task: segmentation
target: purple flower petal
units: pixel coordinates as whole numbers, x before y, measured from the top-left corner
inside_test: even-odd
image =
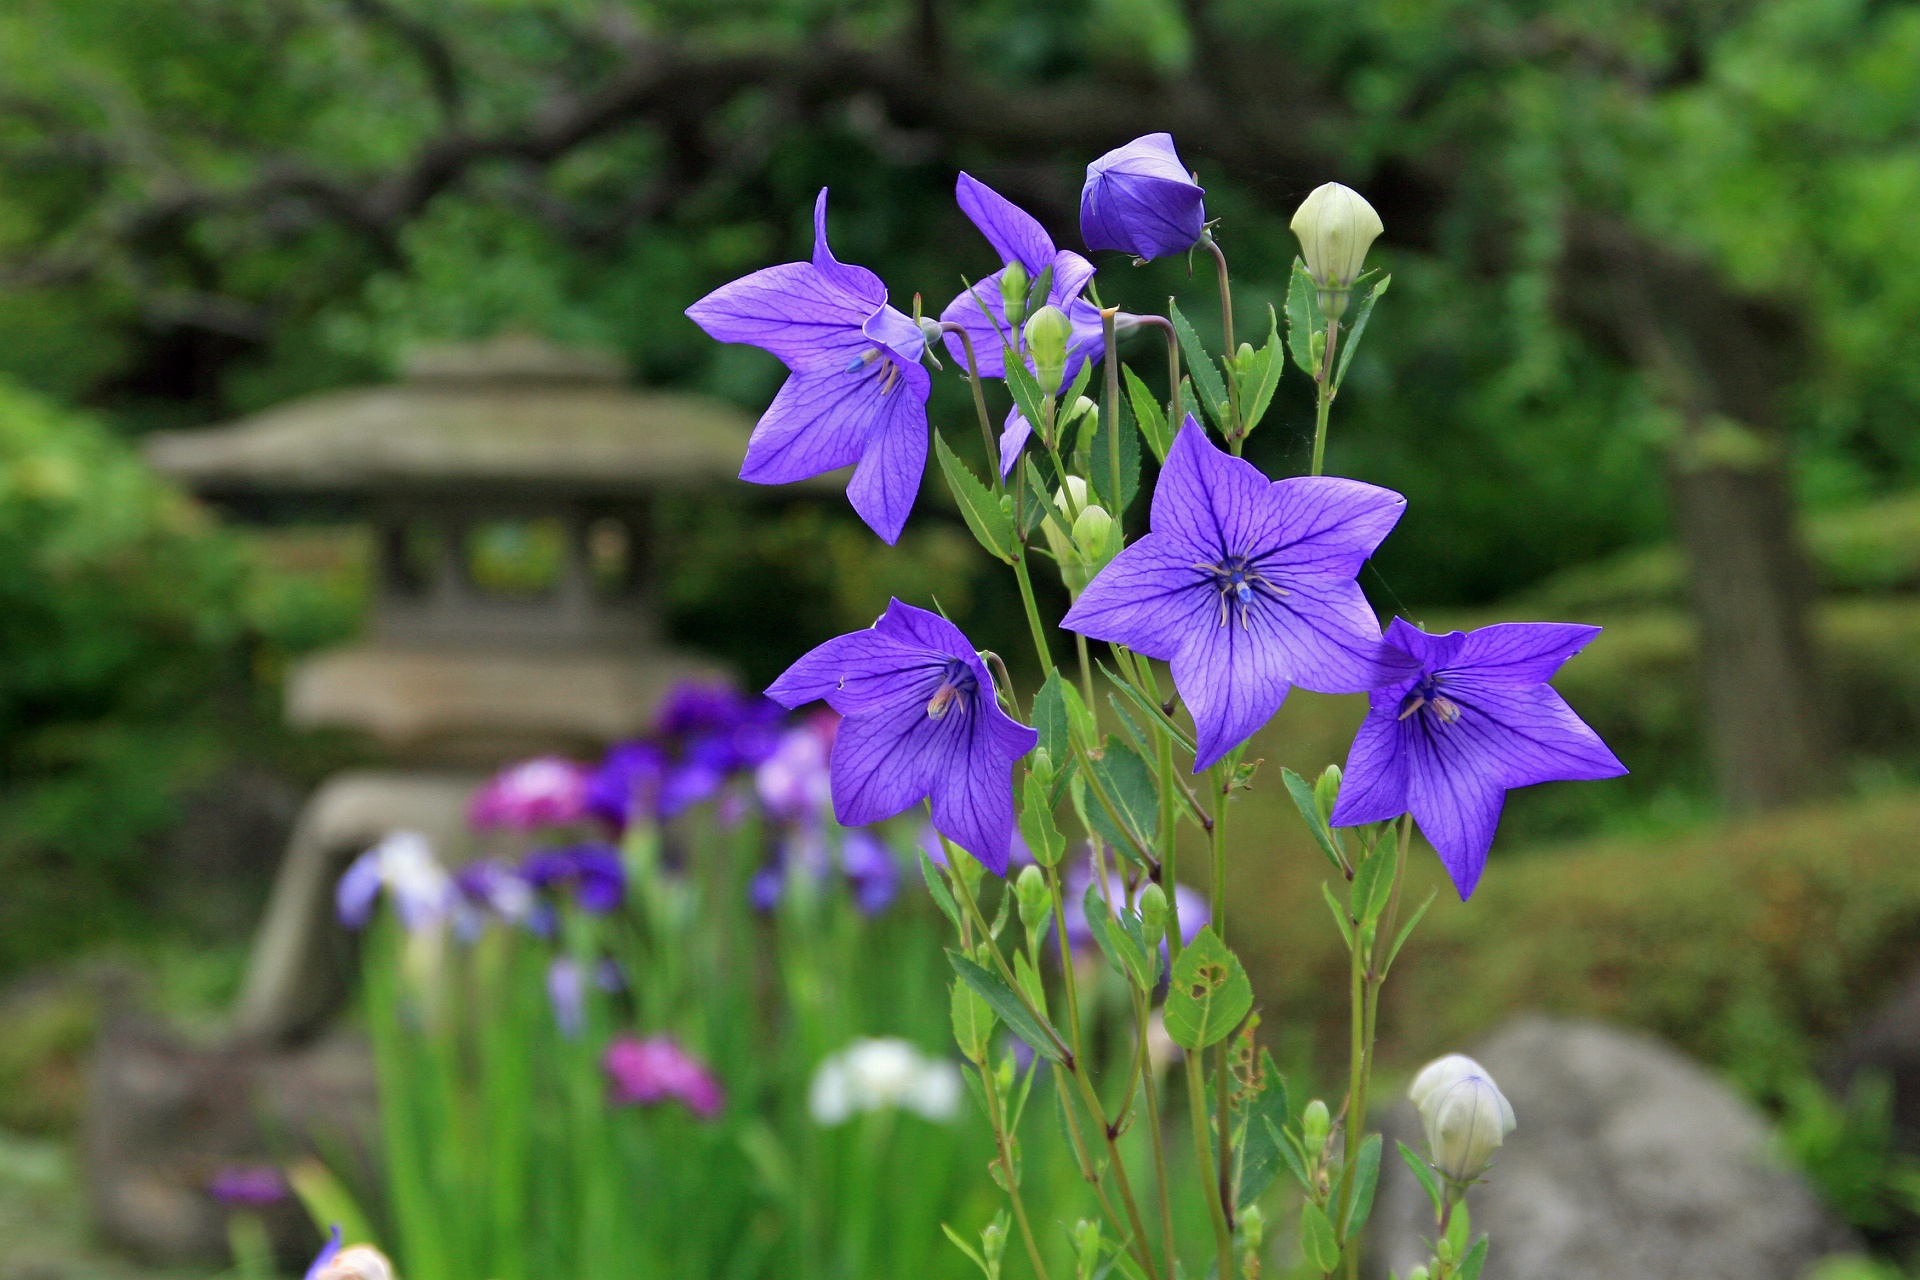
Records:
[[[1369,715],[1362,723],[1351,746],[1331,824],[1343,827],[1388,820],[1407,812],[1407,756],[1401,723],[1391,716]]]
[[[305,1273],[304,1280],[313,1280],[325,1271],[342,1249],[343,1244],[342,1227],[336,1223],[331,1226],[328,1239],[314,1259]]]
[[[899,383],[890,394],[881,396],[868,441],[846,493],[857,514],[889,545],[896,543],[917,497],[923,477],[929,434],[926,403],[930,389],[930,374],[919,364],[900,365]]]
[[[904,714],[848,714],[836,738],[830,764],[835,815],[841,825],[851,827],[879,822],[918,804],[933,788],[938,768],[948,762],[943,748],[948,726],[925,715],[926,696],[915,705],[907,707]],[[940,685],[937,671],[922,684],[928,697]],[[959,840],[958,834],[948,830],[949,837]]]
[[[1463,710],[1461,723],[1473,724],[1482,716],[1500,731],[1497,740],[1503,785],[1510,788],[1552,781],[1596,780],[1623,775],[1628,771],[1592,728],[1579,718],[1556,690],[1542,683],[1526,689],[1485,683],[1479,668],[1450,680],[1444,690]],[[1497,754],[1490,744],[1488,754]]]
[[[348,929],[357,930],[364,927],[370,919],[382,885],[381,859],[377,847],[359,855],[343,874],[336,887],[336,913],[340,923]]]
[[[1198,241],[1205,224],[1204,189],[1192,180],[1178,156],[1170,134],[1160,133],[1143,136],[1100,157],[1089,165],[1081,202],[1081,230],[1088,249],[1118,249],[1144,259],[1182,254]]]
[[[1483,870],[1506,795],[1497,772],[1471,750],[1433,744],[1430,738],[1411,735],[1411,746],[1407,754],[1409,808],[1423,835],[1434,847],[1463,900],[1471,895]]]
[[[886,298],[886,289],[878,276],[864,267],[840,263],[830,251],[826,230],[826,212],[829,190],[824,186],[817,195],[814,214],[815,236],[812,264],[833,286],[865,301],[871,306],[884,305]]]
[[[1011,474],[1022,450],[1032,434],[1031,426],[1015,404],[1009,411],[1003,423],[1003,430],[999,440],[999,461],[1000,473],[1003,479]]]
[[[967,173],[961,172],[956,182],[956,199],[962,210],[987,239],[1004,263],[1019,262],[1031,280],[1037,280],[1044,270],[1053,264],[1056,252],[1053,241],[1036,219]]]
[[[1478,629],[1465,637],[1457,655],[1448,664],[1473,668],[1475,679],[1483,683],[1527,686],[1549,681],[1569,659],[1577,654],[1602,631],[1600,627],[1578,624],[1529,623],[1525,624],[1498,624]]]

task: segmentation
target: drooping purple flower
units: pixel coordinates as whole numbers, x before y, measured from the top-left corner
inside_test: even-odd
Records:
[[[919,849],[927,854],[934,864],[944,870],[949,869],[946,850],[939,833],[930,823],[921,828],[917,842]],[[1036,861],[1017,826],[1012,833],[1008,865],[1010,869],[1033,865]]]
[[[454,883],[434,857],[429,841],[417,832],[396,831],[353,860],[336,886],[336,910],[339,921],[347,928],[357,930],[368,924],[381,891],[388,893],[396,914],[407,932],[418,932],[443,923],[456,903]]]
[[[1251,464],[1216,448],[1190,414],[1171,448],[1151,503],[1151,532],[1124,550],[1093,579],[1063,620],[1062,627],[1170,662],[1176,686],[1198,729],[1195,773],[1208,767],[1256,731],[1276,712],[1293,684],[1327,694],[1365,691],[1396,677],[1412,661],[1382,645],[1377,621],[1354,576],[1399,518],[1406,500],[1390,490],[1338,477],[1300,477],[1271,482]]]
[[[522,830],[580,822],[587,814],[589,772],[585,765],[559,757],[549,756],[523,761],[501,770],[475,794],[469,808],[469,824],[480,829],[502,827]]]
[[[665,754],[657,745],[643,741],[614,743],[588,781],[586,808],[618,829],[657,816],[659,800],[669,763]]]
[[[926,338],[913,319],[887,304],[885,286],[870,270],[836,261],[828,247],[825,226],[827,190],[821,189],[815,208],[815,245],[811,262],[771,266],[715,290],[685,312],[714,339],[758,346],[782,360],[792,372],[754,430],[741,471],[743,480],[765,484],[791,483],[850,465],[856,466],[847,494],[855,510],[888,544],[896,542],[919,490],[928,444],[927,401],[932,381],[921,361]]]
[[[581,910],[595,914],[604,914],[617,909],[623,901],[625,886],[625,871],[617,851],[610,846],[599,844],[581,844],[559,849],[537,851],[529,855],[523,864],[521,872],[527,882],[536,889],[570,891],[576,904]]]
[[[705,1065],[684,1050],[671,1036],[662,1035],[643,1038],[627,1036],[616,1038],[605,1051],[602,1065],[609,1078],[611,1099],[618,1105],[653,1105],[676,1099],[704,1120],[717,1116],[724,1104],[723,1088]]]
[[[579,964],[569,956],[557,956],[550,961],[546,976],[547,995],[557,1028],[566,1039],[577,1039],[585,1027],[585,977]]]
[[[255,1208],[277,1203],[287,1198],[289,1190],[285,1177],[275,1165],[231,1165],[219,1169],[207,1184],[208,1195],[228,1208]]]
[[[1386,644],[1406,656],[1410,670],[1394,683],[1372,690],[1370,710],[1354,740],[1331,821],[1340,827],[1385,820],[1409,812],[1440,857],[1463,900],[1472,894],[1483,869],[1508,789],[1549,781],[1602,779],[1626,774],[1625,766],[1546,682],[1601,630],[1577,624],[1512,623],[1434,636],[1395,618],[1386,634]]]
[[[965,327],[973,344],[982,377],[1005,377],[1004,347],[1010,339],[1018,347],[1020,325],[1009,323],[1000,284],[1009,266],[1018,263],[1031,283],[1039,281],[1044,271],[1052,270],[1046,302],[1065,312],[1072,326],[1062,384],[1048,390],[1057,393],[1072,382],[1084,360],[1101,358],[1102,332],[1099,310],[1081,296],[1096,269],[1081,254],[1057,249],[1039,221],[963,171],[957,179],[956,200],[1000,256],[1003,268],[981,279],[947,305],[940,319]],[[964,370],[967,352],[959,336],[948,332],[943,339],[950,355]]]
[[[1178,157],[1170,133],[1155,133],[1138,138],[1089,164],[1080,209],[1082,236],[1089,250],[1117,249],[1143,259],[1183,254],[1199,240],[1205,226],[1204,189],[1196,183]]]
[[[997,874],[1005,874],[1013,832],[1012,763],[1034,747],[1038,734],[1010,718],[998,705],[992,677],[969,641],[950,621],[895,599],[871,628],[827,641],[798,660],[766,692],[790,708],[821,698],[844,717],[831,754],[830,770],[836,817],[844,827],[880,822],[930,797],[933,825]]]

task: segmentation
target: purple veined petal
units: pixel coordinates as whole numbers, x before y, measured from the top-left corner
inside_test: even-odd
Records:
[[[999,284],[1005,273],[1003,269],[972,283],[972,288],[959,294],[943,309],[940,318],[943,323],[957,324],[965,329],[972,343],[979,374],[984,378],[1003,378],[1005,374],[1004,350],[1007,342],[1019,340],[1007,322]],[[950,357],[963,370],[968,369],[966,346],[955,333],[943,333],[943,341]]]
[[[1262,506],[1270,484],[1253,466],[1216,448],[1190,412],[1171,446],[1153,495],[1150,524],[1153,535],[1165,537],[1194,563],[1215,563],[1228,554],[1250,554]]]
[[[1098,308],[1079,297],[1097,271],[1094,265],[1083,256],[1070,250],[1060,250],[1052,259],[1053,275],[1048,300],[1054,305],[1067,309],[1070,303],[1079,302],[1094,313],[1096,327],[1098,327]]]
[[[1014,824],[1011,759],[1000,758],[997,752],[976,761],[964,748],[934,773],[931,797],[932,822],[939,831],[996,875],[1005,876],[1009,862]]]
[[[1195,630],[1216,625],[1218,593],[1195,563],[1192,550],[1155,532],[1122,550],[1088,585],[1060,623],[1062,628],[1096,639],[1124,645],[1150,657],[1170,660],[1184,647]]]
[[[792,483],[857,463],[869,445],[878,415],[887,407],[872,365],[850,371],[844,368],[809,374],[794,373],[787,379],[753,431],[739,477],[747,482],[770,485]]]
[[[1256,596],[1248,617],[1266,619],[1269,626],[1268,640],[1290,682],[1320,693],[1358,693],[1411,674],[1414,664],[1397,650],[1382,643],[1378,622],[1359,585],[1352,578],[1285,578],[1287,595],[1279,600]]]
[[[1466,675],[1447,678],[1439,690],[1463,709],[1459,723],[1478,730],[1482,717],[1490,725],[1481,748],[1498,765],[1501,784],[1508,788],[1554,781],[1587,781],[1622,776],[1628,771],[1590,726],[1584,723],[1557,692],[1544,683],[1525,688],[1485,683],[1477,669]]]
[[[1364,719],[1353,741],[1342,777],[1339,795],[1330,820],[1331,825],[1345,827],[1392,819],[1408,811],[1408,775],[1403,725],[1395,717],[1396,696],[1385,712],[1378,706]]]
[[[840,263],[833,255],[828,245],[826,230],[826,214],[828,188],[823,187],[817,196],[814,216],[815,238],[812,264],[833,286],[867,302],[870,310],[886,303],[886,289],[878,276],[864,267]]]
[[[1274,641],[1282,632],[1271,612],[1257,607],[1247,611],[1245,627],[1232,610],[1224,624],[1210,619],[1190,630],[1187,642],[1170,662],[1174,680],[1195,721],[1197,753],[1193,772],[1200,773],[1259,730],[1280,708],[1291,686],[1286,665],[1287,650]]]
[[[1439,635],[1430,635],[1400,618],[1396,617],[1388,625],[1384,636],[1387,642],[1409,654],[1430,671],[1447,667],[1453,664],[1465,643],[1466,633],[1456,631]]]
[[[918,804],[930,791],[934,772],[944,755],[938,745],[949,722],[928,717],[924,703],[892,713],[874,713],[846,718],[839,729],[830,760],[835,817],[843,827],[871,825]]]
[[[1000,472],[1003,479],[1011,474],[1023,449],[1032,435],[1031,426],[1015,404],[1009,411],[1003,423],[1003,429],[999,441],[999,460]]]
[[[1496,763],[1473,749],[1479,734],[1469,715],[1436,730],[1431,716],[1409,716],[1406,754],[1409,808],[1424,837],[1433,845],[1463,901],[1470,897],[1484,868],[1506,796]]]
[[[873,625],[873,629],[902,642],[978,664],[977,654],[972,644],[958,627],[939,613],[908,604],[891,597],[887,609]],[[984,667],[976,667],[979,672],[984,673]]]
[[[1279,572],[1308,572],[1352,579],[1405,512],[1406,499],[1397,492],[1361,482],[1337,477],[1294,477],[1274,483],[1264,502],[1254,537],[1262,542],[1260,563],[1263,570],[1271,566]]]
[[[926,335],[911,317],[891,306],[882,306],[867,318],[862,327],[862,334],[876,344],[885,348],[903,365],[914,365],[920,360],[926,348]]]
[[[1004,263],[1019,262],[1032,281],[1054,262],[1056,253],[1052,239],[1036,219],[967,173],[961,172],[956,182],[956,200],[962,210],[987,239]]]
[[[717,341],[754,345],[768,351],[796,372],[818,372],[840,368],[871,344],[861,329],[875,309],[871,300],[840,287],[808,263],[789,263],[761,269],[712,291],[687,309],[685,314]]]
[[[377,846],[355,857],[336,886],[336,915],[345,928],[356,930],[364,927],[371,918],[383,880],[380,851]]]
[[[1507,623],[1491,625],[1469,633],[1449,665],[1472,669],[1475,680],[1484,685],[1530,686],[1545,683],[1600,633],[1601,627],[1577,624],[1545,623]]]
[[[847,490],[849,502],[869,527],[889,545],[896,543],[917,498],[924,474],[929,432],[926,404],[932,382],[926,369],[917,363],[894,365],[899,374],[890,392],[881,395],[867,443]]]
[[[913,637],[880,630],[877,621],[874,627],[829,639],[797,660],[765,691],[768,697],[791,709],[841,692],[848,681],[887,675],[925,660],[927,646]],[[890,701],[893,695],[883,689],[869,695],[858,684],[846,700],[858,711]],[[836,707],[844,716],[848,709]]]

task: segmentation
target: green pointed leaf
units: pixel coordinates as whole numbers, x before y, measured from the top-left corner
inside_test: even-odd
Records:
[[[1029,1003],[1044,1016],[1046,1008],[1046,997],[1040,977],[1023,949],[1013,954],[1013,966],[1016,978]]]
[[[1059,514],[1052,502],[1050,491],[1030,452],[1025,458],[1018,472],[1026,486],[1019,527],[1019,536],[1024,539],[1050,515],[1057,519]]]
[[[1062,680],[1059,669],[1049,671],[1034,701],[1032,711],[1033,728],[1039,733],[1038,746],[1046,751],[1057,771],[1071,756],[1067,709],[1062,692]]]
[[[1096,665],[1111,685],[1135,707],[1166,732],[1190,754],[1196,750],[1192,738],[1177,722],[1168,717],[1164,710],[1154,704],[1129,681],[1124,679],[1104,663],[1096,659]]]
[[[1347,368],[1366,328],[1376,301],[1387,291],[1391,278],[1389,274],[1381,278],[1360,301],[1355,309],[1338,357],[1334,380],[1334,390],[1336,394],[1344,379]]]
[[[1225,1039],[1252,1009],[1252,987],[1239,961],[1209,925],[1203,928],[1174,963],[1165,1008],[1165,1027],[1175,1043],[1190,1051],[1198,1051]]]
[[[1164,463],[1172,438],[1172,432],[1164,412],[1145,385],[1130,367],[1123,366],[1122,371],[1135,420],[1139,430],[1159,463]]]
[[[938,868],[924,852],[919,852],[918,857],[923,877],[936,904],[957,930],[961,929],[961,916],[957,903]]]
[[[1460,1280],[1478,1280],[1486,1260],[1489,1247],[1489,1237],[1483,1235],[1474,1244],[1460,1264],[1458,1275]]]
[[[1048,1023],[1029,1010],[1018,994],[997,974],[983,967],[959,952],[948,949],[948,958],[956,973],[976,992],[982,996],[1011,1031],[1042,1056],[1053,1062],[1064,1061],[1057,1045],[1057,1035]]]
[[[1442,1210],[1442,1193],[1435,1176],[1425,1160],[1404,1142],[1398,1142],[1397,1146],[1404,1162],[1428,1195],[1437,1216]]]
[[[1339,852],[1338,838],[1327,824],[1316,802],[1312,786],[1291,769],[1282,768],[1283,784],[1319,847],[1336,869],[1346,876],[1346,866]]]
[[[1428,894],[1421,904],[1400,929],[1389,950],[1381,969],[1381,979],[1384,980],[1399,952],[1436,897],[1437,889],[1430,889]]]
[[[1097,883],[1090,884],[1083,898],[1083,912],[1089,929],[1099,949],[1112,967],[1137,988],[1151,992],[1157,981],[1157,951],[1150,966],[1144,947],[1114,919]]]
[[[986,1280],[993,1280],[993,1273],[979,1253],[957,1232],[949,1225],[943,1222],[940,1227],[949,1240],[969,1258],[981,1271]]]
[[[1095,363],[1091,360],[1082,361],[1080,368],[1067,389],[1062,395],[1059,402],[1063,407],[1071,407],[1086,391],[1095,369]]]
[[[1390,850],[1381,848],[1364,858],[1356,869],[1350,887],[1350,916],[1364,924],[1371,924],[1376,917],[1372,905],[1380,881],[1390,879],[1393,858]]]
[[[1250,377],[1247,385],[1243,385],[1241,398],[1245,431],[1250,433],[1262,419],[1278,386],[1286,361],[1286,346],[1278,330],[1277,313],[1269,306],[1270,328],[1267,341],[1256,361],[1257,380]]]
[[[1286,304],[1288,323],[1287,344],[1296,366],[1311,378],[1316,378],[1318,372],[1313,360],[1311,349],[1313,335],[1324,331],[1325,319],[1318,306],[1317,289],[1303,262],[1296,256],[1290,278]]]
[[[1175,304],[1170,301],[1169,313],[1195,385],[1199,390],[1199,398],[1208,415],[1223,434],[1229,430],[1229,404],[1226,390],[1217,367],[1189,323]]]
[[[1302,1158],[1299,1149],[1289,1135],[1269,1119],[1264,1124],[1271,1141],[1277,1147],[1281,1156],[1303,1190],[1311,1194],[1314,1188],[1306,1163]]]
[[[1013,551],[1015,540],[1013,521],[999,501],[949,448],[936,430],[934,440],[937,459],[966,524],[979,542],[990,554],[1008,564],[1014,563]]]
[[[977,1065],[985,1061],[991,1045],[991,1035],[996,1022],[996,1016],[987,1001],[963,981],[957,979],[951,984],[950,1011],[952,1027],[956,1042],[963,1056]]]
[[[1151,849],[1158,831],[1159,817],[1159,799],[1151,771],[1137,751],[1108,735],[1101,757],[1091,761],[1091,768],[1116,812],[1110,816],[1097,797],[1089,797],[1088,816],[1097,834],[1128,856],[1138,858],[1137,850]],[[1116,816],[1122,827],[1114,826]]]
[[[1102,413],[1093,441],[1087,476],[1093,493],[1110,514],[1118,518],[1133,501],[1139,487],[1140,455],[1139,437],[1124,402],[1116,400],[1112,413]],[[1113,493],[1113,470],[1117,464],[1119,474],[1118,500]],[[1111,431],[1109,418],[1117,418],[1117,429]],[[1114,458],[1116,437],[1118,457]]]
[[[1007,384],[1021,412],[1034,432],[1036,439],[1043,440],[1050,437],[1053,425],[1045,412],[1045,397],[1039,383],[1020,357],[1009,353],[1004,361]]]
[[[1023,778],[1020,826],[1022,835],[1038,863],[1045,868],[1055,866],[1064,854],[1066,841],[1054,821],[1052,799],[1040,779],[1029,773]]]
[[[1277,1172],[1283,1158],[1282,1152],[1287,1145],[1281,1133],[1289,1118],[1289,1103],[1285,1079],[1277,1070],[1268,1051],[1261,1050],[1261,1071],[1265,1083],[1260,1093],[1246,1106],[1241,1124],[1243,1134],[1237,1164],[1235,1203],[1243,1209],[1262,1194]]]
[[[1311,1266],[1323,1273],[1332,1273],[1340,1264],[1340,1249],[1327,1214],[1309,1199],[1303,1203],[1301,1221],[1301,1245],[1303,1254]]]
[[[1383,1141],[1381,1135],[1375,1133],[1365,1138],[1356,1157],[1353,1172],[1353,1190],[1349,1203],[1347,1215],[1341,1226],[1340,1236],[1344,1240],[1352,1240],[1364,1226],[1371,1211],[1378,1179]]]
[[[1323,896],[1350,951],[1354,944],[1354,936],[1353,927],[1346,908],[1338,900],[1327,883],[1323,881],[1322,888]]]

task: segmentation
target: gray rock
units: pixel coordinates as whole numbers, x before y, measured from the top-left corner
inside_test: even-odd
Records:
[[[1527,1016],[1514,1021],[1473,1052],[1511,1101],[1519,1122],[1488,1177],[1469,1197],[1475,1233],[1492,1235],[1485,1280],[1796,1280],[1817,1258],[1858,1247],[1798,1176],[1781,1166],[1771,1153],[1769,1127],[1758,1113],[1706,1070],[1653,1038],[1590,1023]],[[1421,1237],[1433,1235],[1431,1206],[1393,1147],[1397,1138],[1419,1150],[1418,1122],[1404,1101],[1386,1122],[1388,1152],[1372,1229],[1368,1273],[1383,1280],[1390,1268],[1401,1275],[1427,1257]]]

